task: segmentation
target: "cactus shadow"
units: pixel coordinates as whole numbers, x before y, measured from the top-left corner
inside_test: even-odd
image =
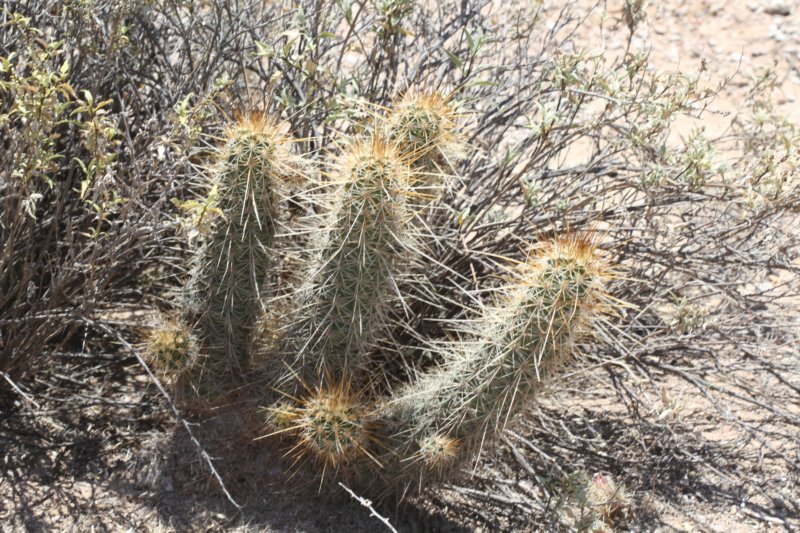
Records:
[[[192,431],[210,456],[232,498],[242,507],[240,511],[228,500],[186,431],[179,427],[142,453],[141,466],[135,484],[122,490],[140,492],[143,487],[151,494],[150,504],[163,520],[180,530],[193,530],[216,523],[222,529],[245,527],[249,530],[372,533],[388,530],[367,508],[356,501],[345,490],[330,482],[323,486],[308,472],[293,465],[292,457],[286,457],[287,447],[275,438],[254,440],[259,434],[250,427],[244,431],[240,424],[244,417],[234,418],[228,413],[194,426]],[[413,502],[395,506],[374,504],[375,511],[385,518],[400,532],[456,533],[470,531],[457,521],[442,516],[420,504]],[[368,493],[358,495],[370,499]]]

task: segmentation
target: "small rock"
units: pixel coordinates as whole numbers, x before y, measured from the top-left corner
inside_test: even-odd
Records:
[[[764,8],[764,12],[769,15],[788,16],[791,14],[792,8],[792,2],[784,0],[774,0]]]
[[[738,52],[733,52],[729,54],[729,59],[731,62],[738,63],[744,61],[744,57],[742,53]]]
[[[725,6],[723,2],[715,2],[714,4],[710,6],[709,10],[709,14],[712,16],[716,16],[722,12],[723,12]]]

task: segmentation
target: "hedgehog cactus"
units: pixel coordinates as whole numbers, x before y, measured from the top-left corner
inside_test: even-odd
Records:
[[[312,382],[327,371],[336,378],[346,375],[357,376],[365,363],[365,356],[387,323],[387,312],[396,293],[397,282],[407,262],[405,257],[414,246],[414,241],[408,226],[410,216],[406,203],[409,192],[409,168],[393,145],[375,137],[366,141],[358,141],[342,154],[335,171],[338,181],[336,190],[332,193],[330,220],[319,245],[318,256],[310,278],[302,290],[305,295],[305,307],[300,311],[302,318],[292,336],[303,343],[297,350],[299,374],[304,380]]]
[[[196,354],[196,342],[190,329],[178,320],[172,317],[158,316],[151,328],[147,330],[142,348],[145,356],[154,369],[160,372],[170,372],[187,366]]]
[[[613,302],[605,291],[605,283],[611,274],[594,246],[583,238],[571,237],[548,244],[520,267],[517,283],[508,289],[507,301],[481,319],[477,333],[478,342],[467,348],[454,348],[442,367],[409,385],[383,407],[381,416],[388,457],[380,460],[388,465],[384,477],[404,489],[426,478],[443,478],[463,461],[470,458],[538,392],[547,376],[570,355],[574,342],[601,310]]]
[[[244,120],[229,129],[215,173],[217,197],[213,210],[223,216],[212,228],[193,273],[189,302],[203,342],[202,356],[182,370],[184,397],[202,407],[216,407],[213,396],[220,369],[230,371],[222,378],[244,375],[251,382],[236,382],[237,389],[272,403],[266,421],[273,433],[290,437],[295,455],[322,466],[322,480],[328,472],[350,474],[355,482],[373,489],[372,495],[396,496],[420,489],[426,480],[443,480],[471,458],[537,393],[554,370],[573,355],[575,340],[616,303],[606,292],[606,282],[614,276],[598,249],[587,237],[571,235],[537,246],[515,270],[513,283],[503,289],[504,299],[476,322],[471,341],[445,348],[441,365],[401,385],[391,371],[380,377],[372,374],[401,325],[391,322],[411,279],[425,283],[426,277],[413,268],[435,240],[435,230],[417,223],[447,182],[448,170],[461,152],[454,112],[446,97],[433,93],[410,93],[401,99],[370,138],[348,144],[333,168],[331,186],[315,188],[322,201],[307,210],[318,214],[304,219],[309,232],[286,231],[287,247],[274,246],[281,199],[306,165],[289,152],[289,141],[274,123],[262,118]],[[170,343],[182,346],[182,336],[154,337],[151,350],[165,360],[175,360]],[[264,383],[285,396],[276,403]],[[437,290],[432,284],[419,292]]]
[[[298,460],[307,458],[322,466],[322,480],[328,471],[338,472],[357,459],[371,458],[368,451],[372,431],[365,422],[368,418],[358,396],[351,391],[349,381],[339,380],[338,384],[330,386],[318,386],[296,405],[283,402],[270,409],[272,425],[277,429],[276,433],[289,433],[295,436],[298,442],[292,449]]]
[[[239,370],[247,366],[247,344],[252,326],[261,308],[260,293],[271,263],[270,251],[276,230],[277,208],[284,190],[301,176],[299,159],[289,152],[290,139],[281,132],[277,123],[263,116],[256,116],[241,120],[227,130],[225,146],[221,148],[213,179],[219,191],[215,207],[223,216],[209,236],[194,268],[189,297],[189,307],[197,317],[200,333],[209,362],[224,363],[227,367]]]
[[[438,189],[442,187],[443,178],[449,175],[454,162],[463,151],[456,132],[456,115],[447,98],[436,92],[409,92],[395,104],[386,121],[386,136],[396,143],[403,155],[411,160],[419,188],[429,197],[435,197]]]

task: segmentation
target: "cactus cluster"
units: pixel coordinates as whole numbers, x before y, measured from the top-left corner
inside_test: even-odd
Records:
[[[222,214],[201,249],[187,297],[203,358],[242,375],[257,376],[258,402],[267,409],[267,434],[281,434],[291,454],[316,466],[322,480],[342,475],[381,494],[399,496],[420,490],[425,482],[445,479],[478,453],[541,389],[549,374],[572,355],[575,341],[614,300],[605,292],[611,269],[588,237],[573,235],[533,244],[526,260],[510,267],[511,279],[500,290],[503,296],[480,312],[469,328],[459,322],[461,342],[439,341],[439,364],[387,380],[374,375],[376,361],[386,361],[386,345],[399,325],[393,319],[404,306],[403,291],[412,278],[410,273],[430,260],[424,251],[433,235],[418,224],[431,204],[451,185],[456,160],[463,151],[457,116],[448,98],[436,93],[411,93],[403,97],[362,137],[344,143],[326,178],[310,187],[311,204],[302,230],[287,228],[285,233],[304,244],[287,252],[274,241],[283,197],[308,163],[290,152],[291,143],[274,122],[262,118],[244,121],[229,129],[214,175],[220,194],[215,206]],[[281,275],[270,275],[288,255],[305,267],[295,269],[281,288]]]

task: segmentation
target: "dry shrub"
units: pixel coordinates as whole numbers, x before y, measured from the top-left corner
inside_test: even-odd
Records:
[[[225,72],[188,75],[192,68],[186,62],[197,53],[188,43],[181,53],[171,54],[167,40],[181,41],[178,30],[197,39],[202,32],[173,26],[167,13],[157,17],[144,2],[77,2],[55,3],[33,1],[10,4],[0,12],[0,195],[0,369],[4,374],[3,386],[24,391],[26,381],[46,364],[48,354],[67,361],[87,348],[87,343],[106,335],[97,325],[124,327],[130,323],[129,311],[140,308],[143,302],[161,298],[164,287],[176,284],[185,267],[174,259],[183,246],[174,238],[179,220],[171,200],[197,188],[192,165],[202,157],[203,146],[196,147],[203,123],[216,112],[209,103],[226,87]],[[231,42],[217,52],[227,56],[237,44]]]

